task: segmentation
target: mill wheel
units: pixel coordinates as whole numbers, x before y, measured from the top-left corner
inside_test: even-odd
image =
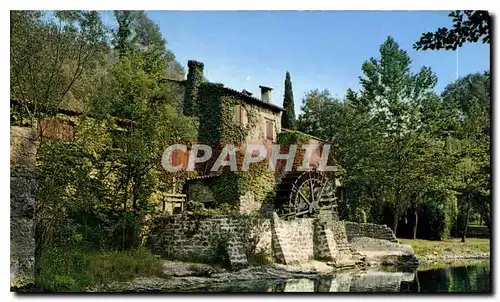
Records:
[[[335,188],[332,182],[326,176],[324,172],[312,171],[304,172],[291,172],[287,173],[278,187],[275,207],[278,215],[286,219],[296,217],[311,217],[321,208],[327,208],[331,207],[332,211],[335,210],[336,205]]]

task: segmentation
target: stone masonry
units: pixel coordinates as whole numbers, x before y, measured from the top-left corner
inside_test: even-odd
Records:
[[[242,226],[235,220],[228,216],[199,217],[191,215],[161,215],[152,219],[152,224],[149,235],[147,239],[147,244],[154,251],[165,257],[174,259],[187,260],[209,261],[218,254],[226,253],[232,267],[247,266],[247,258],[245,252],[245,243],[242,237]]]
[[[390,228],[385,225],[381,225],[369,223],[358,223],[346,221],[345,224],[345,228],[349,242],[351,242],[353,238],[358,237],[367,237],[386,240],[397,243],[398,242],[393,232]]]
[[[310,218],[297,219],[289,221],[281,220],[275,212],[272,221],[272,233],[273,251],[277,261],[284,264],[294,264],[303,263],[314,259],[313,235],[314,233],[314,219]]]
[[[10,153],[11,157],[10,196],[10,255],[11,287],[20,287],[29,285],[34,283],[35,242],[34,233],[35,196],[36,192],[36,131],[30,128],[15,127],[11,127],[11,142]]]
[[[222,215],[216,216],[174,215],[160,215],[153,218],[146,244],[155,252],[167,258],[203,262],[208,261],[213,262],[222,261],[224,253],[231,267],[239,267],[248,265],[247,257],[258,254],[270,256],[277,262],[288,265],[304,263],[313,260],[318,260],[329,262],[338,267],[352,266],[363,263],[362,255],[351,243],[352,239],[371,237],[377,240],[393,244],[397,241],[389,228],[373,224],[361,224],[339,221],[321,215],[315,218],[302,218],[285,221],[279,218],[274,212],[271,219],[261,218],[249,224],[239,216]]]

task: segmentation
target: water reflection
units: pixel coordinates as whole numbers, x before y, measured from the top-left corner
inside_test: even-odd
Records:
[[[210,288],[198,289],[202,291],[235,292],[490,292],[490,283],[491,277],[489,260],[458,267],[446,266],[438,268],[421,267],[417,269],[394,269],[390,271],[378,269],[371,269],[363,271],[357,271],[341,272],[333,276],[311,279],[306,278],[283,280],[262,280],[255,282],[247,282],[232,284],[217,288]]]
[[[452,268],[443,268],[420,271],[418,271],[418,278],[421,292],[490,292],[490,285],[491,275],[490,264],[489,260],[484,262],[477,263],[470,265]]]

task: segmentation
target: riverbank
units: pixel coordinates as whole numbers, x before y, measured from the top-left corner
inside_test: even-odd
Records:
[[[236,271],[220,269],[204,264],[180,262],[165,260],[163,266],[165,275],[161,277],[141,277],[125,282],[112,282],[89,290],[95,292],[369,292],[440,292],[473,291],[485,292],[489,291],[488,277],[489,273],[489,261],[458,261],[452,264],[430,264],[412,268],[406,267],[382,266],[366,267],[343,270],[336,270],[322,262],[314,261],[295,266],[276,264],[250,267]]]
[[[163,260],[163,277],[141,277],[125,282],[113,282],[87,289],[91,292],[192,292],[209,290],[213,291],[225,291],[230,287],[239,287],[242,292],[246,288],[252,291],[259,287],[259,282],[264,285],[278,281],[291,280],[307,280],[332,279],[345,280],[348,284],[353,280],[365,276],[370,272],[376,272],[377,277],[400,279],[404,274],[400,272],[392,272],[378,271],[379,267],[353,267],[346,269],[339,269],[319,261],[311,261],[306,263],[294,265],[286,265],[274,263],[258,266],[252,266],[242,269],[233,271],[205,264]],[[413,279],[412,275],[405,279]]]
[[[440,262],[450,262],[459,260],[476,259],[490,259],[490,239],[476,238],[467,238],[465,243],[460,242],[460,238],[454,238],[441,241],[434,241],[418,239],[415,240],[409,239],[398,238],[399,242],[403,244],[411,245],[415,254],[421,263]]]

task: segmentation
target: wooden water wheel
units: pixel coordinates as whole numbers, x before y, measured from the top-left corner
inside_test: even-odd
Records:
[[[287,173],[278,187],[276,198],[275,209],[279,215],[285,219],[296,217],[311,217],[321,209],[330,209],[336,212],[337,200],[335,193],[335,184],[329,179],[325,173],[313,170],[313,171],[298,172],[296,171]]]

